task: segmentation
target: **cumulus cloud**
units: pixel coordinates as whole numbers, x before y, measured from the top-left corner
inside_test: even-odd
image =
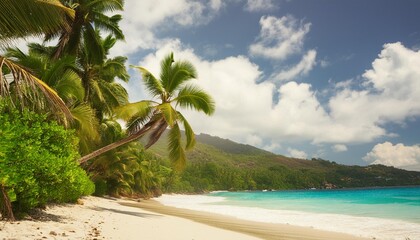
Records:
[[[333,151],[338,152],[344,152],[348,151],[348,149],[346,145],[342,144],[336,144],[332,146]]]
[[[312,70],[316,63],[316,51],[314,50],[310,50],[304,55],[299,63],[289,69],[283,70],[279,72],[274,74],[273,79],[277,81],[286,81],[295,80],[296,77],[307,74]]]
[[[404,47],[398,43],[385,45],[383,50],[365,76],[365,87],[361,90],[351,90],[352,84],[345,84],[336,89],[336,94],[323,105],[318,98],[316,91],[312,89],[312,84],[290,81],[278,86],[270,82],[259,82],[262,74],[258,66],[245,56],[234,56],[211,61],[201,58],[195,54],[193,49],[186,47],[178,39],[169,42],[157,51],[146,56],[139,64],[149,69],[155,74],[159,74],[159,63],[165,54],[174,51],[176,59],[188,59],[196,66],[199,74],[197,83],[214,97],[216,104],[216,112],[212,117],[206,117],[200,113],[190,112],[186,114],[196,133],[206,133],[253,145],[278,152],[282,150],[280,144],[293,142],[332,143],[336,151],[345,151],[347,143],[363,143],[370,142],[381,137],[390,135],[382,125],[391,122],[401,122],[410,117],[419,115],[420,103],[420,86],[416,87],[420,78],[417,67],[420,63],[419,53]],[[385,90],[385,85],[393,86],[392,81],[402,82],[412,87],[397,95]],[[386,68],[381,65],[384,60],[393,62],[400,58],[399,51],[405,53],[403,58],[398,61],[408,61],[400,65]],[[389,83],[381,83],[380,79],[375,77],[378,74],[386,77],[384,81]]]
[[[368,162],[372,164],[381,164],[389,166],[411,170],[420,170],[420,146],[416,145],[412,146],[406,146],[400,143],[395,145],[389,142],[385,142],[380,144],[375,145],[371,151],[372,152],[367,153],[363,159]]]
[[[311,24],[296,20],[293,16],[288,15],[280,18],[272,16],[265,16],[261,17],[260,22],[261,30],[256,42],[249,46],[249,53],[254,56],[259,56],[272,59],[283,60],[293,54],[299,53],[301,52],[305,36],[309,32]]]
[[[418,67],[420,63],[420,53],[407,48],[400,43],[384,44],[384,48],[376,59],[372,62],[372,69],[366,71],[363,75],[365,79],[363,90],[353,90],[346,87],[329,100],[329,105],[334,122],[340,123],[357,133],[366,136],[365,141],[370,141],[375,138],[389,134],[382,126],[387,123],[402,123],[410,117],[416,117],[420,115],[420,70]]]
[[[253,12],[268,11],[278,7],[274,4],[273,0],[247,0],[247,2],[245,6],[245,10],[251,12]]]
[[[208,23],[223,6],[223,2],[220,0],[203,1],[191,0],[173,0],[169,1],[163,0],[145,0],[141,1],[133,0],[126,0],[123,13],[125,18],[119,23],[126,37],[125,42],[118,42],[112,50],[111,55],[124,55],[132,53],[140,49],[156,49],[166,44],[169,39],[159,39],[155,37],[156,31],[167,28],[176,26],[183,27],[199,25]]]
[[[307,154],[303,151],[292,148],[288,148],[288,153],[290,157],[302,159],[307,159]]]

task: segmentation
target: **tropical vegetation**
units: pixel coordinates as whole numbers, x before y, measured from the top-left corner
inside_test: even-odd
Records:
[[[0,186],[1,190],[0,197],[0,212],[3,217],[14,220],[14,213],[25,212],[35,207],[41,207],[50,202],[60,203],[78,200],[81,195],[88,195],[94,192],[94,186],[85,171],[81,169],[75,160],[78,156],[77,139],[72,131],[66,130],[55,121],[49,121],[46,115],[38,114],[28,110],[19,111],[10,108],[1,100],[0,105],[0,147]]]
[[[233,191],[248,190],[266,190],[307,189],[314,188],[318,189],[341,188],[377,187],[396,186],[420,185],[420,172],[409,171],[381,165],[357,166],[348,166],[321,159],[313,159],[309,160],[290,158],[272,153],[247,145],[235,143],[229,140],[203,134],[196,136],[197,143],[195,148],[187,154],[188,162],[184,171],[177,176],[165,190],[171,192],[192,192],[199,193],[217,190],[229,190]],[[147,151],[162,157],[164,164],[167,153],[164,138]]]
[[[129,80],[126,64],[127,58],[122,56],[109,57],[110,50],[118,40],[123,40],[124,36],[119,26],[121,15],[111,13],[116,10],[123,10],[123,0],[5,0],[0,3],[0,63],[0,93],[2,121],[0,156],[0,206],[2,218],[14,219],[13,212],[21,213],[50,202],[60,202],[73,201],[82,195],[93,192],[91,179],[95,184],[97,195],[109,194],[116,196],[126,195],[147,197],[160,195],[176,177],[186,160],[185,152],[195,145],[195,134],[179,108],[189,108],[210,115],[214,112],[214,102],[208,94],[190,82],[197,77],[196,68],[187,61],[175,61],[173,53],[164,58],[159,79],[143,67],[134,67],[141,71],[143,81],[155,99],[129,103],[127,90],[120,84]],[[152,154],[146,153],[145,148],[152,146],[169,127],[168,144],[171,164],[164,164]],[[37,36],[44,39],[44,43],[29,43],[27,53],[13,46],[16,39]],[[144,146],[135,141],[147,134],[150,140]],[[124,119],[127,123],[127,130],[121,126],[117,119]],[[181,129],[185,129],[186,143],[182,142]],[[55,45],[46,45],[53,39],[57,40]]]
[[[127,58],[123,56],[110,57],[110,51],[117,41],[125,39],[119,25],[123,16],[111,13],[123,9],[123,0],[0,0],[0,127],[0,218],[11,219],[36,207],[41,207],[48,203],[72,202],[81,196],[90,194],[120,196],[150,197],[158,196],[164,192],[201,192],[215,190],[243,190],[377,186],[420,184],[420,174],[382,166],[358,167],[344,166],[320,159],[306,160],[285,158],[259,149],[225,140],[202,135],[196,136],[183,111],[187,109],[210,115],[215,111],[214,99],[193,83],[198,77],[197,71],[191,62],[175,59],[173,52],[163,57],[159,75],[155,75],[143,67],[131,66],[140,72],[142,80],[152,99],[129,103],[128,94],[122,83],[130,81],[126,66]],[[17,39],[35,36],[45,39],[43,43],[29,43],[27,53],[13,46]],[[121,119],[126,122],[126,127],[120,125]]]

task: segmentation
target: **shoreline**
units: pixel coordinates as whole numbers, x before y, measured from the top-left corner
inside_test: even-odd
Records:
[[[112,240],[135,239],[162,240],[183,240],[187,239],[206,240],[222,239],[237,240],[279,239],[300,240],[319,240],[324,239],[347,240],[359,240],[366,239],[340,233],[330,232],[283,224],[271,224],[248,221],[216,214],[165,206],[155,200],[143,200],[139,201],[128,199],[102,198],[89,196],[81,199],[78,204],[50,205],[44,210],[40,210],[36,215],[17,222],[0,222],[0,240],[31,240],[36,239],[67,240],[72,239],[98,240],[103,239]]]
[[[244,220],[233,217],[222,215],[205,212],[173,207],[164,205],[157,201],[152,199],[150,200],[143,200],[139,202],[127,202],[119,203],[125,206],[137,207],[152,212],[184,218],[196,222],[223,229],[242,233],[262,239],[273,240],[282,239],[305,240],[329,239],[344,240],[356,240],[369,239],[343,233],[324,231],[306,227],[295,226],[286,224],[282,224],[266,223]]]

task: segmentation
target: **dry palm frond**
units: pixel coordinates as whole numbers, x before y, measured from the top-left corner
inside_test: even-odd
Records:
[[[66,125],[68,120],[72,120],[72,116],[69,110],[63,101],[56,92],[41,80],[36,77],[23,67],[0,55],[0,67],[1,71],[0,76],[0,96],[3,98],[9,98],[14,106],[29,107],[46,110],[55,116]]]

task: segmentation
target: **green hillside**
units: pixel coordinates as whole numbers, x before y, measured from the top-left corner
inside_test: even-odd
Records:
[[[361,187],[413,185],[420,185],[420,172],[408,171],[380,165],[360,166],[347,166],[321,159],[303,160],[278,155],[254,147],[249,145],[239,144],[232,141],[204,134],[197,135],[197,144],[194,150],[187,153],[188,162],[185,170],[179,176],[177,183],[168,190],[179,192],[196,192],[216,190],[247,190],[270,189],[292,189],[315,188],[338,188]],[[149,150],[163,159],[167,155],[165,137]]]

